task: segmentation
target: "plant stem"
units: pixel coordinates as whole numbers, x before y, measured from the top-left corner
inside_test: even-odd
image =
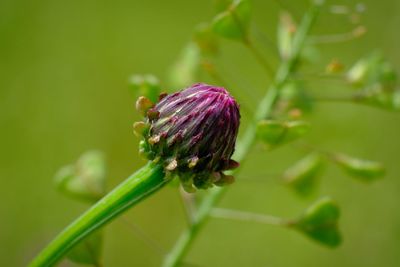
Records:
[[[259,104],[257,111],[252,121],[237,146],[236,152],[234,156],[237,161],[242,162],[254,143],[255,142],[257,122],[269,116],[273,110],[278,99],[280,90],[287,81],[295,67],[308,34],[318,14],[323,1],[315,1],[309,11],[305,14],[299,27],[294,37],[293,46],[293,52],[290,58],[282,63],[277,72],[273,83],[268,90],[266,94]],[[198,210],[194,217],[193,224],[183,232],[173,248],[163,262],[163,267],[176,267],[181,261],[189,250],[198,233],[205,224],[209,216],[211,211],[222,196],[226,190],[226,187],[220,187],[212,190],[201,202]]]
[[[169,180],[165,179],[165,175],[162,166],[150,162],[130,176],[122,183],[112,191],[100,200],[85,213],[73,222],[39,253],[35,259],[30,263],[29,267],[41,267],[54,266],[65,254],[86,237],[115,218],[127,209],[143,200],[148,196],[164,186]]]
[[[289,225],[289,221],[285,220],[285,219],[269,215],[263,214],[259,214],[250,212],[233,210],[220,208],[213,208],[211,212],[211,216],[215,218],[230,219],[244,221],[249,221],[261,223],[278,226],[287,226]]]

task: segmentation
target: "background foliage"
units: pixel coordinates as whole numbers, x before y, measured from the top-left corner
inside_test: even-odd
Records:
[[[138,119],[127,84],[128,77],[133,73],[154,73],[165,80],[167,71],[189,39],[195,26],[200,22],[209,20],[215,14],[211,1],[51,1],[3,0],[0,4],[0,149],[0,182],[1,198],[0,242],[4,244],[0,258],[0,266],[23,266],[54,235],[88,206],[72,201],[54,190],[53,176],[60,166],[73,161],[86,149],[97,148],[105,151],[109,165],[107,185],[110,189],[145,162],[137,154],[137,139],[132,134],[131,123]],[[400,188],[398,152],[400,148],[398,137],[400,133],[399,114],[346,104],[320,103],[310,117],[313,126],[306,138],[324,148],[384,162],[389,174],[382,180],[366,185],[343,175],[339,169],[329,166],[316,195],[332,195],[342,207],[341,226],[345,240],[342,246],[333,250],[318,245],[293,232],[271,226],[212,219],[193,247],[187,261],[203,266],[231,266],[233,254],[238,266],[397,266],[400,261],[400,216],[398,209]],[[130,211],[106,229],[105,266],[125,266],[131,263],[148,266],[158,266],[161,260],[159,253],[140,238],[134,229],[137,225],[163,248],[169,249],[185,223],[178,195],[169,187]],[[290,217],[301,212],[312,200],[299,201],[296,195],[280,185],[277,174],[296,161],[300,154],[287,147],[267,153],[259,145],[252,153],[245,167],[224,199],[221,206]],[[400,65],[397,30],[400,23],[400,2],[393,0],[378,1],[367,0],[367,12],[363,18],[369,34],[355,42],[321,46],[321,65],[311,66],[310,70],[321,69],[335,57],[348,65],[374,49],[380,49],[399,71]],[[219,65],[232,86],[231,91],[243,105],[252,108],[266,88],[267,80],[250,55],[240,44],[225,39]],[[279,7],[272,1],[254,0],[257,27],[274,40]],[[336,33],[352,29],[345,19],[324,12],[314,33]],[[315,92],[334,92],[343,85],[333,81],[313,82]],[[298,19],[306,7],[307,1],[283,0]],[[343,3],[353,6],[359,1],[328,1],[328,5]],[[213,82],[205,77],[204,81]]]

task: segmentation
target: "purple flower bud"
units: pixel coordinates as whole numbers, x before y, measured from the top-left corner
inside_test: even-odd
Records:
[[[238,132],[240,118],[239,107],[234,98],[223,88],[199,83],[174,94],[163,96],[159,102],[147,112],[147,123],[151,126],[144,135],[144,139],[141,144],[141,149],[149,159],[163,162],[166,171],[179,177],[187,191],[192,191],[196,188],[207,188],[213,185],[222,185],[233,182],[233,177],[222,173],[223,171],[235,168],[239,165],[231,159],[233,153]]]

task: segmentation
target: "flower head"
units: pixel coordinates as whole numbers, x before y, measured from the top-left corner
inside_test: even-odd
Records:
[[[144,139],[141,143],[141,150],[150,160],[160,161],[164,164],[166,172],[179,177],[187,191],[192,191],[196,188],[207,188],[213,185],[222,185],[233,182],[233,177],[223,173],[223,171],[235,168],[239,164],[230,159],[233,153],[238,132],[240,116],[239,107],[234,98],[223,88],[200,83],[170,95],[161,95],[159,102],[149,108],[147,101],[140,100],[146,112],[146,122],[136,124],[136,128],[141,130]]]

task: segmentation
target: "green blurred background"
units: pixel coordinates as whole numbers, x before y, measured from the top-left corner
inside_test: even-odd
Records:
[[[127,79],[132,73],[154,73],[164,81],[169,68],[189,39],[193,29],[199,22],[208,21],[214,16],[213,1],[155,0],[106,1],[82,0],[57,1],[1,0],[0,5],[0,200],[0,266],[23,266],[53,237],[72,220],[86,209],[87,205],[71,200],[60,194],[53,187],[53,176],[60,166],[74,161],[84,151],[95,148],[105,151],[109,165],[107,187],[111,189],[145,162],[137,154],[137,139],[132,135],[131,123],[139,118],[133,107],[134,99],[128,90]],[[341,227],[344,237],[343,245],[334,250],[323,247],[295,232],[270,226],[212,219],[194,244],[186,261],[199,266],[400,266],[400,195],[399,158],[400,114],[361,106],[325,103],[318,105],[310,118],[314,128],[306,138],[321,147],[383,162],[387,166],[388,174],[384,179],[369,185],[362,184],[342,174],[337,168],[329,167],[322,180],[318,194],[333,196],[342,207]],[[128,212],[123,219],[115,221],[107,228],[104,252],[104,266],[159,266],[162,256],[131,230],[133,222],[167,251],[186,223],[175,187],[168,187]],[[220,206],[289,217],[297,215],[314,200],[301,200],[281,185],[274,175],[295,161],[301,155],[287,148],[265,153],[260,146],[253,150],[243,171],[222,202]],[[400,70],[399,36],[400,18],[400,2],[396,0],[367,1],[363,22],[368,29],[368,35],[353,42],[321,46],[321,61],[311,69],[322,69],[333,57],[347,64],[375,49],[381,49],[396,69]],[[239,43],[224,40],[219,64],[226,79],[230,81],[232,93],[238,97],[243,106],[253,107],[266,88],[267,80],[249,52]],[[256,33],[262,31],[273,40],[280,7],[273,1],[254,0]],[[349,31],[353,27],[344,17],[331,15],[326,8],[314,32],[323,34]],[[308,0],[282,0],[298,18],[306,9]],[[342,84],[335,82],[315,83],[316,91],[334,93]],[[360,1],[344,1],[334,0],[327,3],[353,6]],[[268,49],[260,40],[259,47]],[[248,117],[243,114],[244,125]]]

